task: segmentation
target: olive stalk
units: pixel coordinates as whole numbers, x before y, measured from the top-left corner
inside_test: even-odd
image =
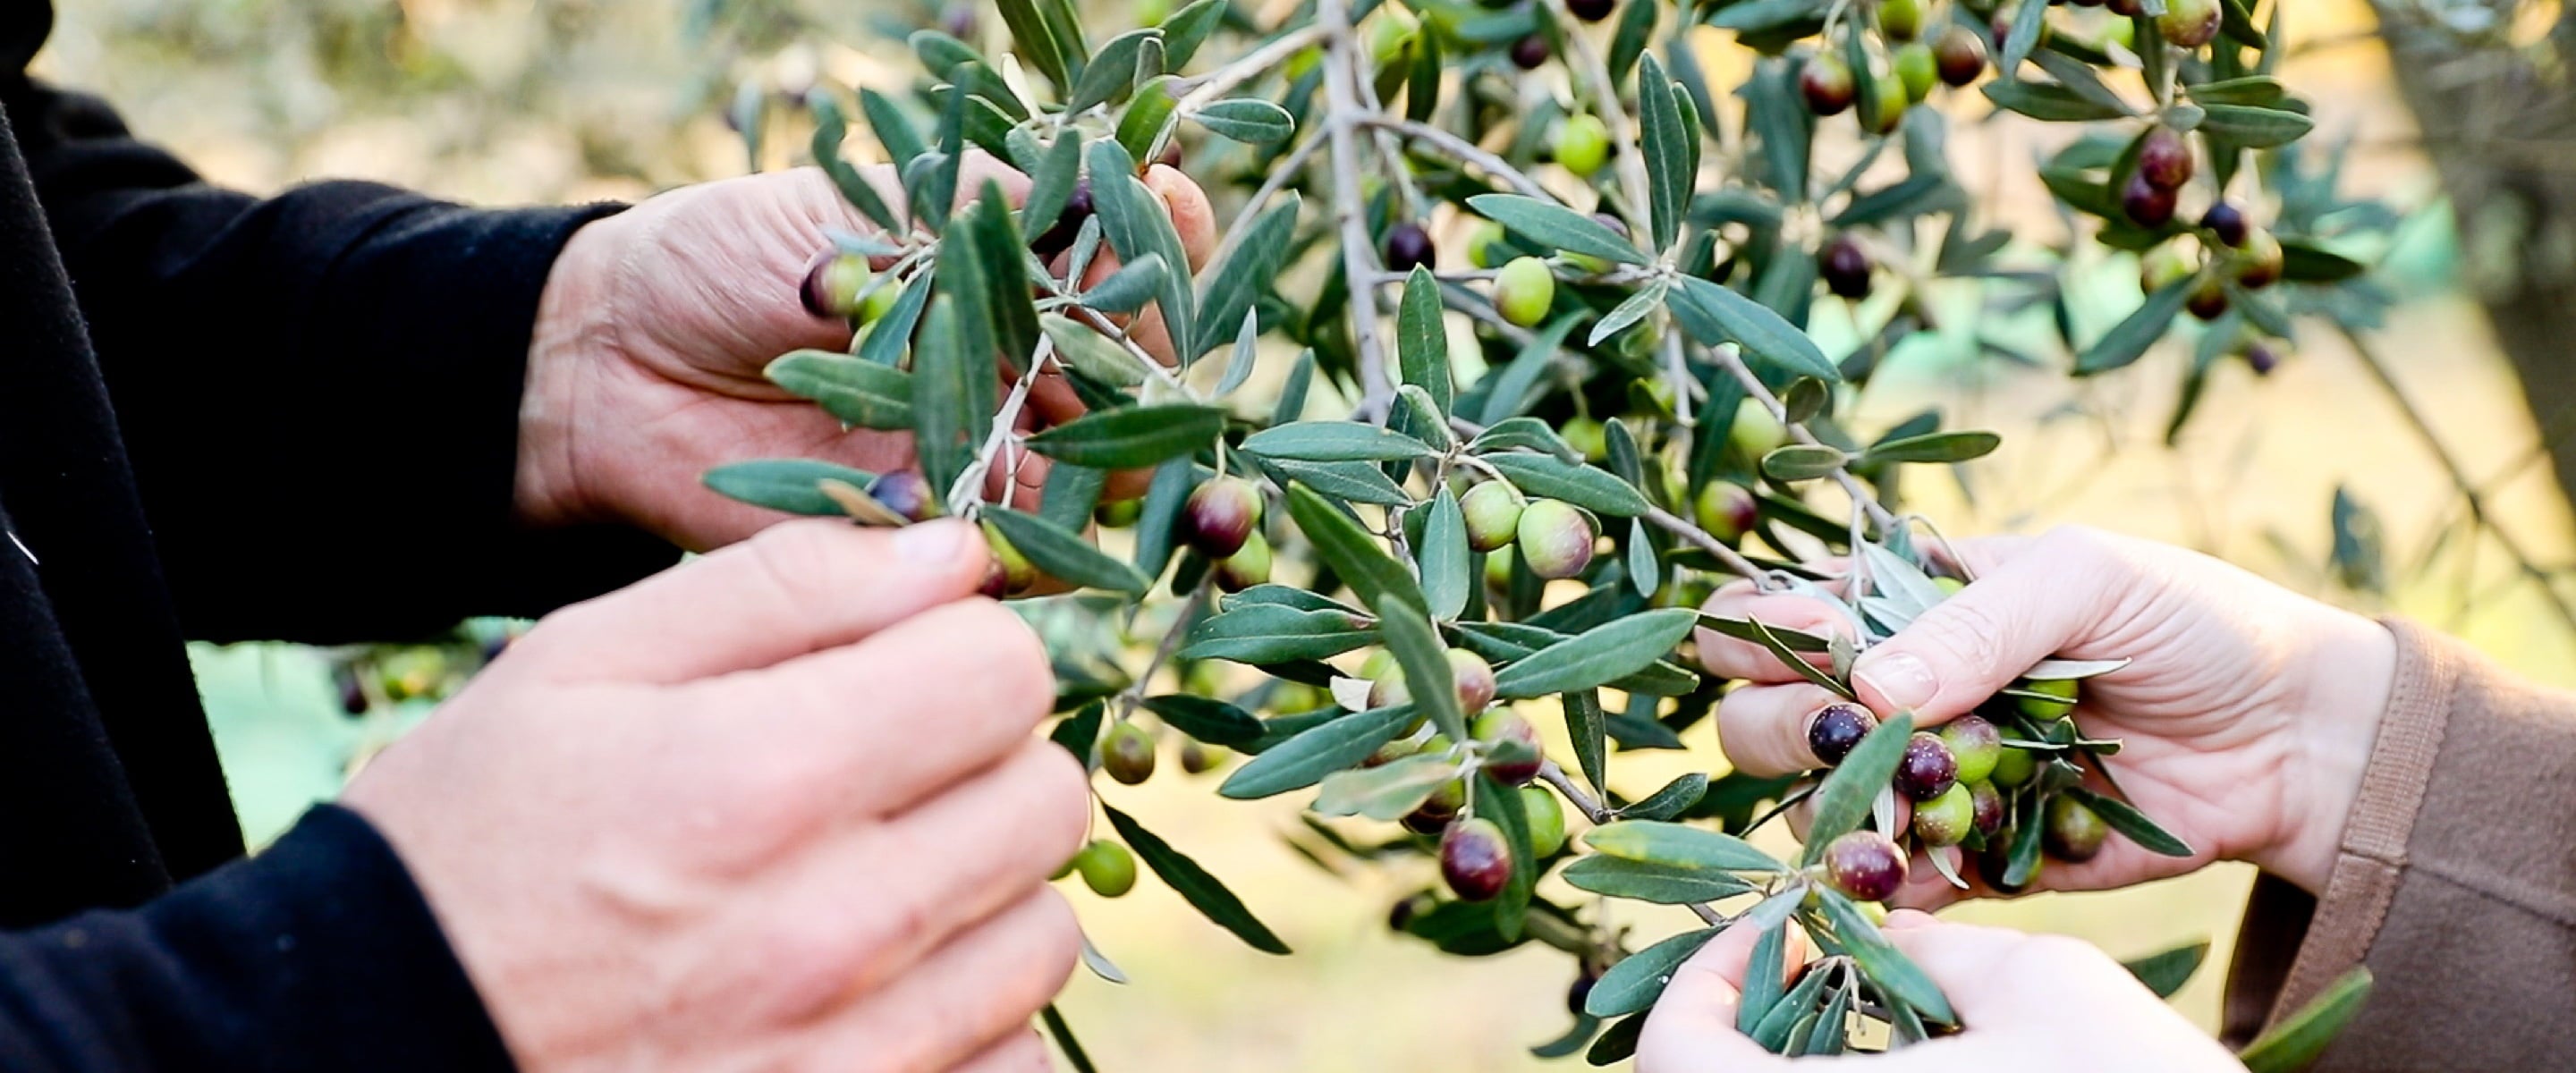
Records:
[[[1534,179],[1500,157],[1446,130],[1407,119],[1371,113],[1358,119],[1361,124],[1426,143],[1460,162],[1472,165],[1493,177],[1504,180],[1528,196],[1554,202],[1557,198]]]
[[[1352,284],[1347,313],[1356,349],[1363,395],[1361,411],[1373,420],[1381,420],[1391,409],[1393,390],[1377,328],[1381,310],[1377,289],[1361,284],[1378,268],[1362,202],[1354,136],[1360,106],[1352,84],[1358,78],[1357,47],[1347,0],[1319,0],[1316,19],[1327,35],[1323,77],[1329,108],[1325,120],[1333,180],[1334,210],[1341,233],[1345,276]]]

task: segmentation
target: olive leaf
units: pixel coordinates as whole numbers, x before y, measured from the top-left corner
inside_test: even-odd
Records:
[[[1075,1073],[1097,1073],[1097,1069],[1075,1036],[1069,1024],[1054,1004],[1050,1003],[1042,1009],[1041,1014],[1046,1030]]]
[[[1292,239],[1302,202],[1292,193],[1253,221],[1241,242],[1222,264],[1211,266],[1196,297],[1202,333],[1188,350],[1195,356],[1212,350],[1228,341],[1220,334],[1246,321],[1260,295],[1269,290],[1293,246]],[[1283,403],[1289,393],[1282,391]]]
[[[2323,1053],[2367,1001],[2375,980],[2367,967],[2355,967],[2333,983],[2315,999],[2287,1017],[2236,1055],[2250,1073],[2286,1073],[2307,1068]]]
[[[1559,499],[1604,515],[1623,517],[1641,515],[1652,509],[1652,505],[1638,489],[1604,470],[1543,454],[1509,452],[1484,455],[1484,461],[1525,493],[1534,496]]]
[[[1630,860],[1604,855],[1588,855],[1577,858],[1557,874],[1571,886],[1597,894],[1658,904],[1680,905],[1701,904],[1750,893],[1756,889],[1750,883],[1726,872]]]
[[[1213,875],[1118,809],[1104,804],[1102,810],[1119,836],[1155,874],[1213,922],[1238,936],[1254,949],[1277,955],[1287,955],[1292,951]]]
[[[708,470],[701,478],[706,487],[729,498],[758,507],[806,516],[839,516],[845,512],[836,500],[821,490],[821,481],[832,480],[863,490],[875,480],[874,474],[835,464],[805,459],[774,459],[733,463]]]
[[[1823,917],[1829,922],[1835,937],[1852,956],[1866,976],[1878,987],[1929,1022],[1947,1025],[1957,1024],[1958,1018],[1935,982],[1884,937],[1873,922],[1847,897],[1828,887],[1817,887]]]
[[[1123,265],[1109,277],[1080,295],[1080,303],[1086,307],[1107,312],[1131,313],[1158,296],[1166,267],[1160,255],[1149,253]]]
[[[1437,619],[1454,619],[1464,611],[1470,595],[1470,551],[1463,513],[1455,492],[1443,486],[1433,502],[1416,550],[1417,566],[1430,615]]]
[[[1934,433],[1880,442],[1865,450],[1860,460],[1862,465],[1897,463],[1954,463],[1978,458],[1991,453],[2000,445],[2001,437],[1986,431],[1955,431]]]
[[[1675,778],[1649,796],[1618,809],[1616,813],[1621,819],[1642,820],[1671,820],[1692,809],[1707,793],[1710,783],[1708,776],[1698,772],[1691,772]]]
[[[1426,267],[1416,266],[1405,283],[1399,309],[1397,339],[1402,383],[1420,387],[1430,395],[1439,416],[1445,417],[1451,410],[1453,389],[1448,340],[1443,319],[1439,285]]]
[[[1356,765],[1397,736],[1398,732],[1416,717],[1412,705],[1400,705],[1332,717],[1264,750],[1232,774],[1218,787],[1219,795],[1238,800],[1258,799],[1312,786],[1330,774]]]
[[[1470,209],[1502,225],[1510,232],[1544,248],[1596,257],[1623,264],[1646,265],[1646,257],[1634,244],[1623,239],[1596,220],[1558,204],[1520,195],[1484,194],[1467,198]]]
[[[1779,873],[1789,869],[1766,853],[1733,836],[1677,823],[1642,820],[1619,820],[1596,828],[1584,836],[1585,843],[1600,853],[1619,859],[1676,867],[1725,871]]]
[[[2073,370],[2076,375],[2091,375],[2124,367],[2136,361],[2161,337],[2180,310],[2197,282],[2187,278],[2163,286],[2148,296],[2141,306],[2104,335],[2078,357]]]
[[[992,525],[1041,572],[1074,584],[1130,593],[1143,593],[1153,582],[1129,564],[1108,555],[1077,533],[1032,514],[999,507],[988,507],[981,516]]]
[[[1792,372],[1835,383],[1842,379],[1838,366],[1826,358],[1812,339],[1774,311],[1741,294],[1697,276],[1681,276],[1668,304],[1684,331],[1705,345],[1737,344],[1747,354]]]
[[[1254,145],[1268,145],[1288,139],[1295,132],[1295,122],[1287,110],[1270,101],[1254,98],[1234,98],[1211,102],[1189,116],[1209,131],[1234,140]]]
[[[2195,852],[2187,842],[2163,828],[2130,803],[2078,786],[2064,791],[2086,805],[2111,828],[2151,852],[2167,857],[2188,858]]]
[[[2202,965],[2211,949],[2210,941],[2204,939],[2122,963],[2139,981],[2160,998],[2170,998],[2183,988]]]
[[[1336,421],[1311,421],[1275,426],[1247,437],[1241,446],[1244,451],[1271,459],[1322,462],[1367,461],[1400,461],[1432,457],[1437,453],[1426,443],[1397,431],[1357,422]]]
[[[1654,250],[1670,249],[1677,240],[1693,178],[1690,160],[1692,140],[1669,88],[1672,84],[1655,58],[1650,55],[1642,57],[1637,94],[1649,188],[1648,203]]]
[[[1585,690],[1617,682],[1656,663],[1688,637],[1697,620],[1697,612],[1686,608],[1667,608],[1630,615],[1554,644],[1504,666],[1496,675],[1496,695],[1506,698],[1525,698]]]
[[[1198,741],[1225,746],[1238,746],[1258,739],[1265,730],[1260,720],[1242,709],[1218,700],[1186,694],[1169,694],[1145,698],[1141,703],[1168,726]]]
[[[1723,929],[1707,928],[1672,936],[1635,953],[1612,965],[1595,983],[1585,1002],[1585,1012],[1596,1017],[1614,1017],[1647,1009],[1659,997],[1676,969]]]
[[[1171,404],[1137,407],[1093,413],[1028,437],[1027,446],[1034,452],[1062,462],[1103,469],[1144,468],[1186,455],[1213,442],[1222,431],[1226,418],[1225,410],[1209,406]]]
[[[1401,758],[1376,767],[1339,771],[1322,779],[1312,810],[1327,817],[1357,815],[1385,822],[1397,821],[1423,804],[1438,788],[1459,774],[1460,764],[1451,756],[1426,753]]]
[[[1324,659],[1365,646],[1375,638],[1374,630],[1355,624],[1350,613],[1330,610],[1312,610],[1276,605],[1252,605],[1206,617],[1191,627],[1177,656],[1188,660],[1221,659],[1257,665]]]
[[[1509,850],[1510,874],[1503,891],[1495,900],[1493,912],[1496,931],[1507,941],[1517,941],[1522,934],[1537,875],[1537,864],[1523,798],[1516,789],[1497,780],[1489,769],[1478,772],[1474,797],[1475,815],[1493,821],[1502,831]]]

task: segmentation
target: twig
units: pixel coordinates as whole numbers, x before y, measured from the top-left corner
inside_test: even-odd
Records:
[[[1552,760],[1543,759],[1537,777],[1552,787],[1596,825],[1612,822],[1617,816],[1574,781]],[[1707,924],[1720,927],[1733,922],[1733,918],[1704,903],[1689,903],[1688,908]]]
[[[1502,158],[1448,131],[1427,124],[1371,113],[1358,119],[1361,124],[1427,143],[1441,152],[1510,184],[1526,195],[1553,203],[1560,200],[1532,178]]]
[[[1174,110],[1177,115],[1189,115],[1222,94],[1284,61],[1298,51],[1314,43],[1325,35],[1327,28],[1320,24],[1310,24],[1287,33],[1203,76],[1176,102]]]
[[[2411,428],[2452,481],[2467,507],[2474,522],[2492,535],[2520,572],[2537,585],[2566,625],[2576,630],[2576,609],[2556,587],[2549,575],[2514,537],[2490,516],[2483,494],[2429,424],[2427,419],[2399,384],[2383,358],[2354,330],[2338,323],[2337,328],[2361,362],[2397,406]]]
[[[1141,702],[1152,678],[1180,647],[1181,640],[1193,623],[1199,609],[1205,604],[1213,582],[1214,571],[1203,575],[1183,605],[1171,628],[1159,644],[1146,666],[1120,696],[1121,705],[1120,720],[1127,719]]]
[[[1801,423],[1790,420],[1785,405],[1752,371],[1736,346],[1728,345],[1714,348],[1717,358],[1744,387],[1750,396],[1760,402],[1778,418],[1789,435],[1799,443],[1826,447]],[[1855,502],[1860,503],[1883,533],[1892,532],[1896,524],[1896,518],[1860,485],[1844,466],[1837,465],[1834,475],[1840,485]]]
[[[1262,208],[1298,173],[1302,171],[1313,155],[1325,142],[1325,133],[1320,130],[1312,131],[1275,166],[1271,173],[1245,204],[1207,264],[1222,267],[1247,236],[1252,223],[1260,217]]]
[[[1646,214],[1649,207],[1649,186],[1642,159],[1642,150],[1604,61],[1574,22],[1563,0],[1545,0],[1545,7],[1563,31],[1561,35],[1568,47],[1563,58],[1571,70],[1589,83],[1588,91],[1594,98],[1594,112],[1603,120],[1615,148],[1616,171],[1620,181],[1623,206],[1633,241],[1651,234]]]
[[[1381,311],[1376,290],[1363,283],[1377,267],[1361,198],[1354,131],[1359,105],[1352,81],[1358,78],[1354,38],[1347,0],[1318,0],[1317,22],[1327,34],[1326,68],[1323,79],[1328,99],[1326,126],[1332,168],[1335,209],[1341,231],[1345,274],[1350,284],[1347,313],[1354,339],[1363,393],[1362,410],[1375,420],[1389,410],[1393,393],[1377,324]]]

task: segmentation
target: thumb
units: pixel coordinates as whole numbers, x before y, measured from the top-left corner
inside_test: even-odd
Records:
[[[2118,569],[2102,539],[2087,530],[2059,529],[2042,536],[2023,551],[1929,610],[1887,640],[1861,654],[1853,666],[1853,682],[1863,701],[1884,717],[1911,710],[1921,724],[1941,723],[1970,711],[2036,663],[2087,638],[2109,616],[2117,599]]]
[[[2072,995],[2090,990],[2092,969],[2109,959],[2083,941],[2056,935],[2034,935],[2009,929],[1944,922],[1916,910],[1900,910],[1891,915],[1884,934],[1938,985],[1964,1023],[1986,1033],[2062,1020]]]
[[[1640,1037],[1636,1053],[1637,1069],[1654,1073],[1687,1073],[1768,1068],[1783,1061],[1762,1049],[1738,1028],[1738,1008],[1761,929],[1734,925],[1717,935],[1677,969],[1653,1007]],[[1776,979],[1804,961],[1804,942],[1798,929],[1789,928],[1783,948],[1783,964],[1768,968]]]

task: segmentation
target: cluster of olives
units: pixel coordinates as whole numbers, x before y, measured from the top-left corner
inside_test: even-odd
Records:
[[[892,285],[871,286],[875,281],[875,274],[867,257],[849,254],[824,254],[813,263],[799,289],[800,301],[806,311],[815,317],[847,320],[861,326],[872,323],[890,311],[898,299],[900,288]]]
[[[1594,519],[1581,508],[1559,500],[1526,497],[1506,480],[1488,480],[1470,487],[1460,501],[1469,546],[1475,551],[1489,554],[1489,569],[1508,569],[1509,559],[1502,554],[1508,548],[1533,575],[1550,581],[1581,575],[1593,559],[1598,530]]]
[[[1810,110],[1820,116],[1834,116],[1852,108],[1864,91],[1870,94],[1871,133],[1886,134],[1895,130],[1907,108],[1928,98],[1936,82],[1956,88],[1973,84],[1986,68],[1986,47],[1978,34],[1964,26],[1950,25],[1930,41],[1922,40],[1926,17],[1918,0],[1884,0],[1876,6],[1878,38],[1888,50],[1883,71],[1856,70],[1841,56],[1825,51],[1808,57],[1799,68],[1799,90]]]
[[[1462,712],[1468,713],[1479,769],[1499,784],[1517,788],[1534,855],[1542,860],[1562,850],[1566,840],[1566,820],[1561,803],[1548,787],[1532,784],[1544,764],[1537,727],[1509,706],[1492,707],[1496,693],[1494,670],[1483,658],[1460,648],[1446,652]],[[1498,896],[1510,880],[1514,865],[1512,846],[1499,825],[1473,813],[1467,776],[1448,779],[1400,822],[1417,835],[1438,838],[1438,857],[1445,882],[1460,899],[1484,902]],[[1366,706],[1378,708],[1408,703],[1412,698],[1393,654],[1379,650],[1362,662],[1358,674],[1370,683]],[[1416,755],[1454,753],[1456,745],[1419,718],[1406,732],[1364,761],[1371,768]]]
[[[2149,293],[2196,275],[2199,281],[2186,298],[2186,308],[2201,320],[2214,320],[2226,313],[2231,305],[2227,284],[2231,282],[2248,291],[2261,290],[2281,280],[2286,255],[2279,241],[2269,231],[2249,224],[2240,208],[2221,200],[2203,214],[2196,234],[2179,235],[2150,249],[2141,259],[2141,286]],[[2262,372],[2269,363],[2249,350],[2248,359]],[[2140,171],[2146,170],[2142,153]]]
[[[1894,894],[1907,879],[1909,848],[1936,852],[1954,847],[1972,854],[1987,885],[2009,893],[2026,888],[2032,876],[2007,886],[2006,848],[2013,840],[2014,822],[2042,822],[2041,840],[2047,858],[2080,863],[2098,854],[2109,832],[2103,820],[2078,798],[2044,791],[2040,780],[2044,759],[2038,751],[2006,744],[1997,722],[1974,713],[1909,738],[1890,782],[1911,813],[1895,831],[1859,830],[1839,836],[1823,850],[1822,865],[1826,881],[1855,900],[1880,901]],[[1879,723],[1869,711],[1855,704],[1835,703],[1820,709],[1809,721],[1807,739],[1811,751],[1828,767],[1839,765]],[[2065,719],[2073,708],[2079,687],[2073,680],[2027,682],[2012,703],[2020,721],[2051,722]]]

